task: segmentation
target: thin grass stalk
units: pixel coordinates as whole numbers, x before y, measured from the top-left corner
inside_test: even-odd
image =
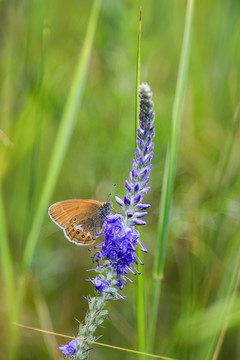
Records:
[[[217,334],[213,339],[209,348],[208,354],[204,358],[207,360],[217,360],[219,356],[220,350],[226,333],[230,318],[231,311],[235,301],[238,293],[238,289],[240,285],[240,249],[235,259],[235,265],[233,269],[231,278],[229,280],[229,286],[226,295],[225,305],[222,309],[222,313],[219,313],[218,323],[223,325],[220,334]]]
[[[8,333],[9,341],[7,351],[9,351],[9,359],[11,359],[11,353],[14,353],[15,348],[14,345],[17,341],[19,337],[19,331],[16,327],[12,325],[12,322],[18,320],[16,304],[16,297],[15,282],[13,261],[7,233],[7,227],[5,213],[3,197],[2,183],[2,179],[0,179],[0,248],[1,260],[2,274],[4,286],[5,294],[5,301],[7,312],[7,316],[8,324],[6,325],[6,329]]]
[[[49,314],[49,309],[43,294],[41,290],[40,284],[36,281],[35,280],[33,289],[34,293],[34,303],[38,317],[39,322],[40,326],[42,329],[46,328],[50,330],[51,331],[53,331],[53,326],[50,313]],[[58,359],[59,355],[58,344],[57,340],[55,336],[49,337],[47,334],[43,333],[43,339],[48,350],[50,360],[51,359]]]
[[[141,275],[137,277],[137,316],[138,338],[138,345],[139,351],[145,351],[145,344],[146,336],[145,331],[146,327],[145,310],[144,284],[144,275],[143,268],[139,263],[137,268]],[[139,94],[138,94],[140,82],[140,71],[141,39],[141,9],[140,7],[139,26],[138,33],[137,54],[137,58],[136,81],[136,87],[135,110],[135,147],[137,147],[137,130],[139,122],[139,118],[138,117],[140,109],[139,100]],[[142,254],[140,247],[137,247],[136,252],[138,257],[141,258]],[[141,236],[141,229],[138,228]],[[141,354],[138,358],[142,358]]]
[[[34,212],[36,196],[36,190],[38,174],[39,154],[40,145],[41,141],[42,129],[42,110],[44,106],[43,96],[42,91],[42,85],[44,76],[44,72],[46,51],[47,40],[49,35],[48,31],[44,27],[42,34],[42,46],[40,66],[39,73],[38,84],[36,90],[36,95],[37,102],[35,114],[36,114],[36,126],[34,136],[34,140],[33,147],[31,152],[30,165],[30,172],[28,189],[28,193],[26,217],[23,235],[23,237],[25,240],[27,236],[31,227],[32,215]]]
[[[186,12],[185,24],[183,42],[175,94],[172,117],[172,127],[170,137],[170,141],[167,153],[164,172],[162,195],[160,205],[160,210],[157,243],[157,249],[154,267],[154,271],[153,276],[154,280],[153,297],[153,305],[151,310],[150,321],[149,342],[148,340],[149,350],[152,351],[154,344],[158,307],[160,296],[161,282],[163,277],[168,231],[171,205],[176,168],[178,148],[179,142],[181,121],[188,70],[188,66],[190,53],[190,45],[192,26],[193,10],[194,0],[188,0]]]
[[[9,242],[7,233],[7,229],[5,213],[3,197],[2,184],[2,179],[0,179],[0,246],[2,274],[5,289],[6,299],[6,304],[8,313],[8,317],[12,320],[12,309],[14,309],[15,305],[16,294],[15,289],[15,283],[13,265],[13,261],[10,248],[9,246]]]
[[[222,190],[222,185],[225,177],[227,173],[228,168],[233,151],[233,147],[236,140],[240,122],[240,115],[239,117],[240,109],[240,105],[239,103],[235,110],[233,116],[233,120],[232,129],[228,140],[223,155],[221,153],[221,163],[222,161],[220,175],[216,188],[215,195],[216,202],[218,199],[218,197]]]

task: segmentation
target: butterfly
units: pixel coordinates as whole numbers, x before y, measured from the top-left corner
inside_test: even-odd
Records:
[[[110,214],[112,209],[112,202],[108,201],[104,202],[100,202],[95,200],[88,200],[74,199],[72,200],[67,200],[58,202],[50,206],[48,212],[50,217],[59,227],[63,229],[65,237],[70,241],[78,245],[89,245],[93,243],[96,238],[96,236],[101,230],[106,216]]]

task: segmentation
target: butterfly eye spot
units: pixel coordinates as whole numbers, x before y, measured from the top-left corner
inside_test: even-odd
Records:
[[[88,236],[87,239],[90,239],[90,236]]]
[[[81,231],[77,231],[76,234],[79,234],[80,232]]]
[[[74,225],[71,225],[72,228]]]
[[[74,221],[76,221],[76,218],[73,218]]]
[[[85,238],[85,235],[82,235],[82,238]]]

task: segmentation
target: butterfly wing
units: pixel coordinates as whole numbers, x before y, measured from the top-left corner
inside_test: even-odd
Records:
[[[95,237],[101,230],[103,223],[97,225],[96,221],[95,220],[95,216],[87,218],[87,219],[82,216],[82,214],[78,214],[71,218],[70,220],[67,224],[64,231],[65,236],[68,240],[77,244],[78,245],[88,245],[92,243],[95,239]]]
[[[60,227],[64,229],[69,221],[77,214],[81,214],[81,220],[86,219],[93,216],[99,206],[101,206],[103,203],[93,200],[86,200],[75,199],[71,200],[67,200],[58,202],[50,206],[48,211],[49,215],[54,222]]]
[[[60,227],[64,230],[65,237],[70,241],[78,245],[88,245],[92,243],[95,239],[96,235],[101,231],[105,218],[111,211],[112,203],[108,202],[104,203],[98,201],[92,200],[79,200],[68,200],[59,202],[54,204],[50,206],[49,211],[49,215],[54,222]]]

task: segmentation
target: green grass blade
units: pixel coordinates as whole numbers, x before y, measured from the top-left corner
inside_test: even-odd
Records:
[[[3,279],[6,291],[6,303],[8,307],[10,319],[11,317],[11,312],[14,308],[16,296],[15,298],[15,285],[13,267],[13,262],[10,249],[9,244],[7,233],[5,214],[4,208],[2,188],[2,184],[0,182],[0,244],[1,262]]]
[[[145,338],[146,340],[145,333],[146,326],[145,313],[145,308],[144,285],[144,275],[143,268],[139,263],[137,267],[141,275],[137,277],[137,315],[138,337],[138,345],[139,351],[145,351]],[[140,105],[139,104],[139,94],[138,94],[140,82],[140,59],[141,51],[140,53],[141,47],[141,9],[140,7],[139,26],[138,36],[137,53],[137,58],[136,81],[136,87],[135,110],[135,146],[137,146],[137,130],[138,126]],[[143,257],[142,256],[142,252],[139,246],[136,251],[139,258]],[[140,234],[141,236],[141,231],[139,228]],[[142,356],[140,355],[140,356],[142,360]]]
[[[137,54],[137,60],[136,79],[136,88],[135,107],[135,146],[137,146],[137,132],[139,116],[139,110],[140,112],[139,103],[139,96],[138,94],[140,82],[140,54],[141,46],[140,48],[141,42],[141,20],[142,12],[141,14],[141,9],[140,7],[139,26],[138,35]]]
[[[178,149],[181,119],[186,85],[190,52],[190,43],[192,26],[193,8],[194,0],[188,0],[186,14],[184,35],[179,68],[172,116],[172,126],[170,138],[170,142],[166,159],[164,172],[163,187],[160,209],[160,213],[156,256],[154,268],[154,280],[153,303],[150,320],[149,345],[149,350],[152,351],[155,335],[155,330],[157,318],[158,305],[160,296],[161,278],[162,280],[165,260],[166,247],[170,212],[173,190],[175,175]]]
[[[23,234],[23,238],[26,239],[31,228],[32,216],[34,212],[36,196],[36,189],[39,167],[38,169],[39,159],[39,155],[41,139],[42,130],[42,110],[44,106],[43,96],[42,91],[42,85],[44,76],[44,72],[46,51],[46,46],[49,34],[44,27],[42,34],[42,47],[40,67],[38,83],[36,90],[36,97],[37,101],[36,106],[36,116],[35,114],[36,127],[34,135],[34,141],[30,159],[30,172],[28,190],[28,194],[26,210],[25,224]]]
[[[29,267],[34,254],[38,238],[40,233],[44,218],[46,215],[52,193],[58,177],[70,139],[82,96],[89,62],[90,54],[96,27],[101,0],[95,0],[91,13],[88,25],[87,33],[81,53],[70,91],[57,135],[52,154],[50,159],[49,166],[42,194],[36,212],[29,235],[27,239],[26,246],[23,257],[22,266],[22,273],[26,272]]]
[[[237,295],[240,284],[240,268],[239,264],[240,258],[240,252],[239,250],[237,256],[235,260],[235,265],[232,274],[231,278],[229,278],[229,288],[227,292],[226,297],[225,305],[222,309],[221,313],[219,313],[219,317],[217,322],[221,322],[222,326],[220,334],[213,339],[212,344],[209,349],[208,355],[205,360],[211,359],[216,360],[219,358],[219,354],[227,329],[232,308]]]

